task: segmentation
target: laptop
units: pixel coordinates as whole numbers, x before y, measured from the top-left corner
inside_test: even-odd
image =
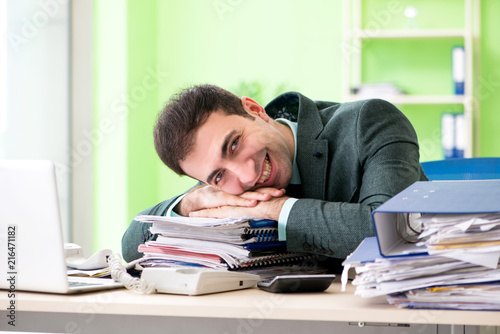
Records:
[[[68,276],[65,255],[54,164],[50,161],[40,160],[0,160],[0,246],[0,289],[15,291],[30,291],[65,294],[77,293],[122,287],[122,283],[115,282],[111,279]]]

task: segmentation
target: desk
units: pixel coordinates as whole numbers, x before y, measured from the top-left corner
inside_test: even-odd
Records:
[[[334,332],[333,328],[343,328],[336,333],[478,333],[476,326],[500,326],[500,312],[427,310],[399,309],[395,306],[387,304],[384,297],[364,299],[353,295],[354,287],[349,285],[347,291],[341,292],[340,283],[334,282],[326,292],[301,294],[274,294],[262,291],[256,288],[201,296],[187,296],[160,294],[142,295],[123,289],[67,296],[37,293],[18,292],[16,302],[16,328],[8,326],[6,307],[9,301],[6,291],[0,291],[0,330],[47,331],[62,333],[139,333],[147,328],[147,334],[156,333],[274,333]],[[496,334],[496,327],[491,327],[494,331],[487,331]],[[367,325],[361,328],[358,323]]]

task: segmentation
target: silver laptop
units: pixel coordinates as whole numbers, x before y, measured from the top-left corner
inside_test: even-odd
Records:
[[[20,291],[32,291],[67,294],[121,287],[123,285],[110,279],[106,279],[79,277],[68,277],[66,265],[54,164],[50,161],[38,160],[0,160],[0,289]]]

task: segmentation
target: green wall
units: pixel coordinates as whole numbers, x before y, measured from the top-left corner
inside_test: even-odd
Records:
[[[144,1],[128,0],[127,31],[128,36],[127,53],[127,83],[128,87],[127,94],[128,107],[127,128],[127,173],[128,195],[127,214],[130,221],[139,211],[149,207],[158,202],[157,186],[158,182],[157,164],[158,160],[153,144],[152,133],[156,112],[160,108],[158,92],[161,86],[167,83],[167,74],[158,67],[158,42],[161,35],[158,29],[158,22],[157,18],[158,8],[157,1],[148,0],[148,5],[144,7]]]
[[[479,127],[480,133],[480,149],[479,156],[500,156],[500,114],[499,110],[500,102],[500,43],[498,43],[498,31],[500,31],[500,20],[498,20],[500,13],[500,1],[492,0],[482,0],[481,5],[481,37],[480,60],[481,72],[477,89],[477,98],[481,106],[480,113]]]
[[[342,1],[318,0],[150,0],[146,1],[94,0],[94,127],[99,127],[100,122],[111,117],[115,130],[109,133],[101,145],[96,145],[93,153],[94,221],[94,249],[110,247],[118,251],[121,236],[135,214],[186,189],[194,183],[190,178],[177,176],[162,165],[153,148],[152,129],[157,113],[170,95],[182,88],[193,84],[210,83],[219,85],[239,93],[253,92],[260,103],[266,105],[277,93],[287,90],[297,90],[314,99],[341,100],[342,49]],[[500,130],[500,115],[496,109],[499,104],[500,69],[495,65],[500,56],[500,47],[494,38],[499,27],[500,2],[493,0],[483,0],[481,5],[482,25],[480,92],[481,113],[480,126],[480,156],[500,156]],[[405,112],[416,127],[421,145],[422,160],[440,159],[440,107],[432,106],[405,107]],[[435,84],[437,90],[446,89],[439,80],[435,80],[432,73],[416,73],[410,78],[399,76],[403,84],[416,90]],[[420,0],[424,3],[437,4],[439,10],[430,11],[426,15],[455,24],[447,15],[442,15],[441,6],[448,6],[451,0],[442,1]],[[414,45],[397,47],[409,61],[421,62],[429,59],[409,52]],[[391,58],[387,58],[383,71],[367,72],[366,76],[389,75],[392,68]],[[421,41],[418,49],[434,50],[450,46]],[[366,16],[376,12],[379,0],[367,0]],[[384,50],[371,45],[367,47],[373,56]],[[457,106],[448,106],[454,112]]]
[[[341,56],[339,49],[341,38],[341,2],[316,0],[306,1],[275,0],[231,1],[223,0],[215,1],[183,0],[185,1],[160,1],[159,12],[161,13],[158,28],[160,39],[158,46],[160,67],[169,73],[168,83],[160,88],[160,99],[163,103],[168,96],[179,89],[193,84],[208,83],[216,84],[231,90],[240,92],[245,83],[254,88],[257,81],[260,86],[256,99],[262,104],[266,104],[281,91],[288,90],[297,90],[316,99],[329,99],[338,100],[340,96]],[[165,167],[160,167],[160,190],[161,198],[168,198],[193,183],[189,180],[179,179],[167,172]]]

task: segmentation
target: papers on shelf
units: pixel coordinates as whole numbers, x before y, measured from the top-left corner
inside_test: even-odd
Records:
[[[403,91],[395,85],[391,83],[364,83],[357,88],[356,93],[359,97],[365,98],[374,97],[378,98],[383,97],[390,97],[397,96],[403,94]]]

